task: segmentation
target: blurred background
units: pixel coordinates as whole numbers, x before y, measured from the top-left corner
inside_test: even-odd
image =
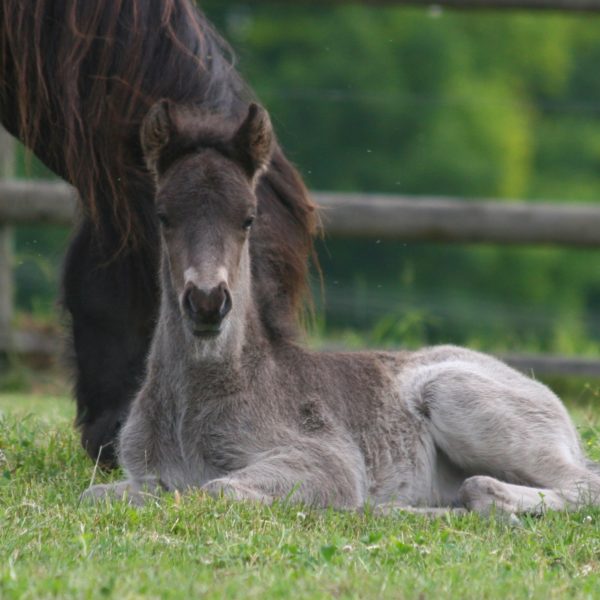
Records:
[[[600,201],[600,16],[506,11],[454,11],[432,8],[301,5],[279,6],[259,3],[206,0],[200,5],[235,50],[238,68],[270,112],[282,145],[313,190],[444,196],[532,201],[596,202]],[[315,275],[316,321],[310,332],[313,344],[323,346],[410,346],[450,342],[495,352],[524,352],[596,357],[600,354],[600,256],[598,251],[545,247],[431,244],[373,239],[324,239],[317,244],[324,280],[323,294]],[[58,330],[59,313],[56,309],[61,260],[70,234],[64,227],[17,227],[15,241],[16,327]],[[47,178],[48,173],[19,149],[18,175]],[[3,378],[3,387],[19,385],[19,377]]]

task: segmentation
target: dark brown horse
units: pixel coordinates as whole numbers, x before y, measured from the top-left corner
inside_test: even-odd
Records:
[[[156,99],[165,98],[205,108],[237,122],[245,112],[252,95],[232,66],[229,49],[191,0],[0,0],[0,121],[56,173],[76,187],[81,197],[82,218],[67,255],[63,280],[63,302],[71,318],[76,374],[77,420],[82,432],[82,444],[94,459],[102,451],[101,462],[111,465],[115,459],[111,444],[126,415],[132,397],[143,376],[144,362],[154,327],[158,302],[156,275],[158,260],[157,225],[153,207],[154,181],[144,165],[139,139],[140,122]],[[295,329],[307,278],[307,261],[316,220],[314,208],[296,171],[277,147],[268,171],[257,191],[260,221],[253,233],[252,253],[262,256],[254,276],[260,295],[259,305],[271,338],[286,337]]]

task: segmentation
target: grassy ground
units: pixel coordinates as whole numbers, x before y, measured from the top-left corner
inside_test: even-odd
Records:
[[[265,507],[212,500],[199,493],[181,497],[170,497],[139,510],[125,506],[78,506],[78,496],[90,481],[92,466],[82,453],[71,425],[74,407],[64,398],[4,395],[0,399],[0,599],[13,598],[311,598],[600,598],[600,510],[587,510],[572,514],[551,514],[514,523],[472,515],[431,520],[413,515],[377,516],[313,511],[294,506]],[[600,402],[597,409],[579,407],[572,410],[591,455],[600,460]],[[110,476],[99,474],[95,481],[108,480]]]

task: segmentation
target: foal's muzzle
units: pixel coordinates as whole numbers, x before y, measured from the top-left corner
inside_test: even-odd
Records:
[[[219,284],[211,289],[199,288],[191,282],[187,284],[182,297],[182,307],[184,312],[190,320],[194,335],[201,337],[212,337],[219,333],[222,321],[230,311],[232,307],[232,301],[231,294],[225,282]]]

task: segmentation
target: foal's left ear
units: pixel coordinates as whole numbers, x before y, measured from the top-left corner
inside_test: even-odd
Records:
[[[173,127],[172,111],[172,107],[169,100],[164,99],[157,102],[150,108],[146,116],[143,120],[140,131],[140,139],[143,152],[147,167],[157,178],[158,175],[158,163],[161,151],[167,144],[171,136],[171,131]]]
[[[266,170],[271,159],[274,143],[274,136],[270,118],[266,110],[257,104],[252,102],[249,107],[248,114],[234,135],[232,141],[239,161],[253,183],[257,181],[259,175]]]

